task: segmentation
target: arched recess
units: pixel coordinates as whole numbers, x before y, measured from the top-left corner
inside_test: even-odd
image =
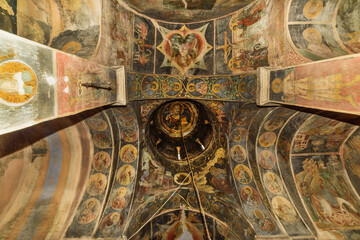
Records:
[[[360,49],[359,36],[359,29],[358,18],[360,6],[358,1],[344,0],[330,1],[332,0],[320,1],[322,0],[310,1],[292,0],[288,2],[287,21],[288,39],[293,49],[301,56],[313,61],[332,58],[349,54],[359,53]]]
[[[286,233],[280,224],[276,220],[269,204],[264,197],[264,192],[257,169],[256,162],[256,155],[254,143],[255,143],[259,125],[270,109],[263,109],[259,108],[254,104],[247,104],[240,107],[235,112],[233,120],[231,124],[229,142],[230,159],[233,176],[235,183],[235,187],[239,201],[241,202],[242,208],[249,221],[252,223],[258,237],[263,237],[265,238],[270,236],[285,237]]]
[[[286,154],[283,147],[278,148],[278,152],[282,157],[282,174],[288,181],[288,189],[293,189],[290,192],[294,199],[301,200],[305,210],[317,232],[318,239],[326,239],[339,234],[346,238],[358,232],[360,228],[360,214],[359,197],[354,186],[356,186],[356,182],[352,182],[346,169],[349,169],[350,162],[345,163],[345,159],[349,159],[350,152],[356,151],[356,147],[349,145],[351,141],[351,136],[357,138],[354,132],[358,127],[359,119],[350,116],[346,117],[336,116],[331,113],[319,113],[315,115],[303,113],[298,113],[290,122],[289,126],[284,128],[282,144],[287,146],[287,150],[291,154]],[[294,124],[299,127],[297,132],[289,137],[287,135]],[[298,209],[302,208],[299,202]],[[295,188],[297,193],[293,191]]]
[[[83,190],[83,186],[88,175],[91,162],[89,160],[94,151],[91,142],[90,131],[81,119],[67,118],[41,124],[9,134],[1,136],[0,183],[1,206],[0,211],[1,220],[0,225],[0,238],[5,239],[13,238],[26,239],[59,239],[63,236],[66,226],[71,219]]]
[[[163,212],[181,209],[188,209],[199,210],[199,205],[197,199],[197,193],[193,186],[194,180],[198,189],[202,207],[206,215],[212,215],[229,225],[239,230],[243,233],[253,234],[252,228],[244,217],[233,191],[233,184],[229,167],[227,148],[227,131],[228,121],[225,113],[231,104],[223,102],[180,100],[172,101],[153,101],[148,104],[149,108],[145,105],[141,105],[140,117],[142,121],[142,127],[146,130],[140,133],[140,159],[137,180],[135,197],[129,220],[126,224],[124,234],[129,237],[135,234],[155,216]],[[190,170],[187,160],[188,155],[194,175],[187,176]]]
[[[2,1],[0,8],[1,14],[0,29],[13,33],[28,39],[78,56],[89,60],[96,52],[100,37],[100,33],[102,13],[102,0],[77,0],[73,1],[61,0],[42,0],[38,1],[32,0],[12,0],[8,1]]]
[[[150,239],[161,238],[162,240],[175,239],[196,239],[201,240],[206,239],[205,230],[202,221],[202,217],[199,211],[193,210],[176,209],[158,215],[141,230],[135,237],[139,239]],[[206,215],[206,221],[207,221],[211,239],[224,240],[226,239],[231,240],[236,240],[249,239],[253,237],[250,233],[242,230],[241,225],[237,226],[240,228],[233,228],[215,217],[210,215]]]

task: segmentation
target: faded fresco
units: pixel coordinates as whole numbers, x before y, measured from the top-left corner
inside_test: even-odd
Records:
[[[270,97],[269,101],[278,102],[310,107],[311,108],[330,109],[347,112],[357,113],[359,108],[358,103],[360,99],[357,90],[360,83],[360,76],[358,71],[360,63],[360,58],[347,58],[329,62],[325,62],[299,66],[294,68],[290,68],[272,71],[270,71],[270,79],[269,83]],[[320,68],[328,69],[325,71],[315,71]]]
[[[35,45],[25,44],[23,40],[16,37],[1,31],[0,42],[0,109],[1,113],[0,122],[0,129],[6,131],[24,126],[28,126],[45,119],[52,117],[57,113],[54,112],[55,104],[55,96],[54,87],[55,81],[53,69],[53,52],[49,49]]]
[[[348,181],[349,177],[354,175],[348,175],[347,170],[342,163],[342,152],[341,147],[343,143],[354,130],[355,126],[350,124],[331,119],[318,116],[313,116],[303,123],[294,138],[291,161],[296,185],[309,214],[318,229],[331,230],[342,229],[351,230],[359,228],[360,221],[359,212],[360,210],[357,197],[353,191],[352,184]],[[352,160],[348,147],[346,145],[344,153],[346,157],[344,161]],[[356,138],[356,134],[348,143],[351,144],[351,141]],[[322,154],[315,154],[320,152]]]
[[[155,19],[159,19],[164,21],[177,22],[193,22],[194,20],[199,21],[207,20],[212,18],[224,16],[225,15],[238,10],[252,2],[251,0],[206,0],[192,1],[170,0],[125,0],[124,2],[139,12],[148,16]]]
[[[292,0],[288,14],[288,28],[291,44],[297,53],[308,59],[313,61],[335,57],[359,52],[359,21],[357,17],[359,13],[359,2],[354,0],[336,1],[327,0],[325,1],[308,1]]]
[[[136,16],[134,23],[134,34],[133,39],[134,37],[133,56],[133,71],[144,73],[154,73],[154,65],[155,33],[155,29],[153,24],[148,19],[142,18]]]
[[[132,207],[132,201],[135,189],[137,175],[139,150],[138,126],[137,119],[133,108],[129,107],[124,107],[111,110],[113,117],[112,119],[116,121],[119,132],[116,134],[121,136],[121,139],[118,144],[119,150],[119,154],[118,158],[111,161],[117,161],[117,167],[113,181],[109,192],[110,194],[99,222],[100,222],[97,228],[95,236],[98,238],[115,238],[121,235],[128,220],[128,215]],[[132,135],[129,137],[122,137],[131,131],[135,131],[136,135]]]
[[[283,235],[282,230],[280,230],[278,224],[267,207],[264,204],[255,184],[255,178],[249,162],[248,150],[247,145],[249,128],[256,115],[259,110],[257,107],[251,104],[247,104],[238,109],[236,109],[231,127],[229,143],[230,151],[230,156],[233,176],[238,195],[241,200],[243,209],[249,220],[253,225],[258,236],[267,235]]]
[[[164,56],[157,57],[156,73],[189,74],[212,74],[213,65],[213,37],[214,23],[212,22],[187,25],[173,25],[167,24],[163,26],[158,26],[158,36],[157,40],[163,39],[157,43],[157,54]],[[188,72],[191,68],[192,72]]]
[[[101,19],[101,1],[95,0],[78,0],[69,2],[64,0],[38,1],[28,1],[2,0],[0,4],[1,15],[0,18],[0,29],[10,32],[42,44],[88,59],[92,57],[96,51],[99,39]]]
[[[142,114],[147,114],[143,125],[146,125],[140,162],[140,167],[132,213],[129,221],[126,225],[125,235],[130,236],[140,234],[137,230],[142,226],[148,225],[152,218],[160,214],[165,218],[174,217],[169,211],[184,209],[199,209],[199,204],[197,200],[197,193],[193,186],[193,180],[196,183],[202,206],[207,214],[227,223],[228,227],[239,229],[241,232],[233,233],[238,239],[242,239],[243,234],[253,234],[251,229],[238,210],[238,204],[231,193],[229,174],[227,170],[225,143],[223,139],[215,129],[219,128],[216,118],[204,105],[191,101],[171,101],[161,105],[156,110],[142,111]],[[199,222],[201,240],[206,235],[203,223]],[[174,231],[172,223],[159,229],[163,231]],[[189,175],[189,162],[194,170],[194,174]],[[154,230],[152,234],[157,234],[158,230]],[[209,225],[213,221],[209,218]],[[184,140],[185,145],[181,144]]]
[[[0,29],[11,33],[17,33],[17,26],[16,22],[17,10],[17,0],[2,0],[0,4]]]
[[[86,136],[86,130],[82,124],[70,126],[67,130],[55,132],[54,130],[47,131],[41,128],[21,130],[22,134],[27,135],[26,139],[18,139],[16,146],[4,135],[0,137],[1,145],[6,147],[6,151],[1,150],[0,169],[0,192],[1,196],[0,203],[0,214],[3,216],[0,221],[0,239],[42,239],[46,238],[53,239],[60,239],[63,232],[61,225],[67,224],[67,220],[76,206],[77,195],[81,194],[76,184],[81,184],[81,178],[85,177],[86,173],[80,166],[86,169],[88,165],[86,157],[89,150],[88,145],[88,139],[80,139],[79,134]],[[39,133],[37,137],[31,136],[35,131]]]
[[[343,155],[341,158],[343,166],[345,166],[346,171],[350,179],[352,184],[356,190],[359,195],[360,191],[360,176],[359,149],[359,131],[358,127],[356,127],[356,131],[351,134],[350,138],[347,139],[343,146]]]
[[[264,30],[266,19],[265,13],[266,1],[258,1],[245,9],[233,14],[228,23],[230,30],[230,32],[227,27],[223,29],[221,27],[227,22],[228,18],[217,20],[218,33],[216,37],[218,41],[223,43],[223,45],[218,45],[216,49],[224,51],[217,55],[219,58],[215,61],[223,67],[216,67],[221,71],[218,73],[224,73],[225,65],[233,74],[241,73],[248,71],[252,71],[261,66],[268,66],[268,56],[266,43],[264,37],[260,34],[258,34]],[[221,59],[221,55],[223,55],[223,59]]]
[[[131,69],[132,65],[133,23],[134,14],[122,7],[117,0],[115,1],[102,1],[101,28],[99,43],[95,56],[91,60],[100,64],[108,66],[118,66],[122,65],[126,67],[126,69]]]
[[[134,73],[130,73],[127,77],[127,83],[129,99],[134,100],[150,99],[173,98],[211,99],[216,100],[226,100],[250,102],[255,100],[256,88],[256,75],[252,74],[235,76],[192,77],[188,77],[172,75],[146,75]]]
[[[57,74],[57,83],[58,111],[59,115],[63,115],[81,111],[87,109],[106,105],[115,102],[116,98],[116,90],[115,83],[116,75],[115,71],[93,63],[91,63],[76,57],[57,52],[56,54]]]
[[[85,120],[90,132],[93,151],[93,156],[89,156],[90,166],[89,165],[90,170],[84,185],[85,189],[80,201],[79,205],[74,214],[71,224],[66,231],[65,237],[69,238],[76,238],[84,236],[91,236],[93,232],[102,211],[106,193],[109,186],[110,177],[109,177],[113,167],[113,154],[114,142],[113,135],[108,117],[105,113],[99,113]]]
[[[283,182],[277,161],[276,152],[276,143],[278,140],[279,133],[287,120],[294,111],[280,108],[277,108],[267,115],[258,131],[258,142],[256,146],[257,160],[259,167],[260,177],[267,197],[271,205],[271,209],[282,224],[288,234],[292,236],[307,235],[311,234],[303,220],[301,218],[295,206],[291,201],[290,195],[288,193],[285,189],[285,182]]]
[[[59,27],[55,25],[52,34],[52,40],[49,45],[54,48],[61,50],[68,53],[74,54],[80,57],[87,59],[91,58],[95,52],[99,39],[101,19],[101,1],[93,0],[88,1],[80,0],[70,2],[62,0],[54,0],[59,9],[54,15],[55,18],[59,18],[62,23]]]

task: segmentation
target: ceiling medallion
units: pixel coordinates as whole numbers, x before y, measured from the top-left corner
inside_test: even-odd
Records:
[[[203,56],[212,49],[212,45],[208,44],[205,38],[205,34],[208,24],[206,24],[199,28],[194,30],[190,30],[184,25],[178,30],[170,30],[163,27],[159,26],[159,30],[163,38],[162,42],[157,48],[165,57],[161,67],[175,67],[180,73],[184,74],[191,68],[206,69],[206,67]]]

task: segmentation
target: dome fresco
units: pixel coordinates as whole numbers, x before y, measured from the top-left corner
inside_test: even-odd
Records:
[[[246,6],[254,0],[183,0],[120,0],[138,12],[152,18],[163,21],[184,23],[202,21],[224,16]]]
[[[360,75],[358,1],[350,0],[250,0],[37,0],[0,0],[0,239],[106,239],[139,240],[204,239],[229,240],[304,239],[309,240],[360,239],[360,133]]]

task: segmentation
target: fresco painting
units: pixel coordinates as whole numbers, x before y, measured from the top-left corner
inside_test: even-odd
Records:
[[[343,155],[341,159],[342,161],[343,166],[344,166],[353,186],[359,195],[360,191],[360,184],[359,186],[360,180],[360,165],[358,160],[360,155],[357,153],[359,153],[359,149],[358,144],[360,139],[359,136],[359,128],[356,128],[356,132],[355,130],[346,141],[343,146]]]
[[[357,17],[359,14],[360,2],[353,0],[347,0],[345,1],[341,1],[339,7],[337,11],[336,22],[337,26],[336,30],[341,40],[345,47],[353,53],[360,53],[360,36],[359,21]]]
[[[353,131],[354,127],[352,125],[332,119],[322,117],[318,116],[313,116],[315,117],[310,118],[303,124],[303,128],[295,135],[294,139],[293,148],[293,152],[298,153],[325,152],[338,152],[342,143],[349,135]]]
[[[251,74],[232,76],[196,77],[189,77],[173,75],[144,75],[136,73],[130,73],[127,78],[129,97],[131,100],[154,99],[171,98],[175,97],[180,98],[184,98],[218,100],[223,100],[251,102],[255,100],[256,92],[256,74]]]
[[[270,102],[285,103],[293,105],[304,106],[312,108],[326,109],[331,110],[340,111],[348,113],[357,113],[359,108],[358,104],[359,100],[359,96],[356,90],[360,83],[360,76],[358,72],[360,61],[357,57],[348,57],[348,58],[336,60],[329,62],[324,62],[302,65],[292,68],[288,68],[271,71],[265,70],[269,75],[269,80],[261,82],[261,88],[269,89],[269,100],[264,97],[261,101],[265,102],[270,101]],[[328,69],[328,71],[314,71],[320,68]]]
[[[119,107],[108,111],[109,115],[111,115],[111,119],[116,122],[115,131],[118,131],[115,136],[121,136],[118,143],[119,151],[118,159],[112,159],[117,162],[117,169],[114,169],[114,177],[109,190],[109,196],[107,202],[104,203],[102,215],[99,220],[99,224],[94,234],[97,238],[115,238],[121,235],[124,229],[130,210],[131,210],[137,174],[138,155],[139,155],[138,127],[136,115],[132,107],[129,106],[125,107]]]
[[[60,0],[54,0],[54,1],[58,8],[58,12],[53,11],[54,17],[59,18],[62,23],[61,26],[54,27],[52,34],[52,40],[50,46],[68,53],[73,54],[86,59],[90,59],[95,53],[99,41],[101,18],[101,2],[95,0],[85,1],[80,0],[71,2]]]
[[[357,229],[360,223],[359,210],[359,204],[352,191],[348,186],[345,179],[345,173],[338,155],[334,154],[328,155],[293,156],[292,161],[295,177],[298,189],[308,210],[311,217],[319,229],[340,229],[344,226],[347,229]]]
[[[155,33],[155,29],[152,23],[148,19],[137,17],[135,17],[134,36],[135,42],[134,44],[133,71],[147,73],[153,73],[154,69],[154,57]]]
[[[159,19],[164,21],[175,22],[193,22],[195,18],[197,21],[201,21],[219,17],[223,16],[238,10],[244,7],[253,1],[247,0],[242,1],[234,0],[224,1],[220,0],[198,1],[194,1],[184,2],[180,0],[153,0],[145,2],[141,0],[125,0],[124,2],[137,11],[150,17],[155,19]]]
[[[233,121],[229,142],[230,146],[231,165],[233,169],[233,175],[236,186],[238,196],[242,203],[242,207],[246,215],[253,225],[258,236],[278,235],[282,235],[282,231],[278,228],[278,224],[276,223],[269,210],[263,203],[256,186],[255,183],[259,177],[255,174],[250,166],[249,161],[251,161],[252,156],[248,156],[248,148],[247,144],[249,127],[259,110],[257,107],[252,104],[247,104],[240,107],[234,106],[234,115],[230,117]],[[275,155],[273,161],[272,168],[275,164]]]
[[[75,188],[78,183],[78,178],[86,178],[86,173],[80,168],[81,164],[85,169],[89,166],[88,159],[77,158],[75,152],[86,155],[83,151],[89,151],[85,146],[89,139],[79,139],[79,133],[86,129],[83,124],[76,126],[71,126],[65,131],[58,131],[35,139],[27,138],[27,140],[19,139],[16,144],[28,143],[25,147],[9,154],[1,150],[0,173],[0,189],[1,197],[0,212],[5,215],[10,212],[13,213],[8,216],[1,219],[0,234],[1,239],[19,238],[19,239],[51,237],[56,238],[61,238],[62,230],[53,227],[58,224],[63,225],[67,224],[66,217],[72,216],[72,209],[77,208],[76,199],[76,195],[81,194],[81,190]],[[7,149],[14,149],[14,143],[7,137],[2,137],[0,140]],[[22,133],[28,136],[33,129],[23,130]],[[79,146],[71,146],[70,142],[80,142]],[[78,176],[74,178],[69,172],[70,171]],[[63,214],[64,218],[58,218],[58,214]],[[68,198],[61,198],[65,193]],[[42,130],[39,127],[36,131]],[[73,194],[68,192],[73,190]]]
[[[15,33],[16,35],[17,29],[17,18],[16,20],[17,12],[17,1],[15,0],[5,0],[0,3],[0,29],[11,33]]]
[[[293,47],[298,54],[308,59],[313,61],[335,57],[359,52],[359,37],[358,18],[357,20],[359,4],[357,1],[350,0],[340,1],[306,1],[292,0],[288,14],[288,30],[290,35],[290,39]]]
[[[88,108],[93,108],[109,104],[115,102],[116,98],[115,85],[115,80],[116,78],[115,71],[86,61],[75,57],[57,52],[56,56],[58,87],[57,93],[59,102],[58,111],[58,115],[66,115],[75,112],[83,111]],[[86,84],[94,84],[100,86],[100,88],[92,87],[86,87]]]
[[[265,13],[266,1],[258,1],[239,13],[235,13],[230,20],[229,25],[232,32],[231,47],[231,57],[228,61],[228,68],[235,74],[254,70],[260,66],[268,66],[268,56],[266,43],[264,38],[258,33],[262,31],[263,22],[266,21]],[[224,35],[224,40],[228,41],[225,37]],[[224,51],[228,49],[224,49]]]
[[[232,43],[232,30],[229,25],[230,20],[232,17],[231,15],[226,17],[217,19],[215,20],[216,28],[216,40],[215,38],[216,44],[216,49],[215,53],[216,61],[216,67],[215,65],[216,74],[229,74],[233,72],[228,68],[228,63],[234,46]]]
[[[292,111],[290,110],[278,108],[274,108],[263,120],[260,125],[258,135],[259,137],[256,149],[259,174],[259,177],[264,188],[264,192],[271,206],[271,210],[277,217],[286,231],[291,236],[298,236],[300,235],[305,236],[311,233],[308,226],[300,216],[300,214],[297,210],[292,202],[291,202],[289,193],[285,189],[286,184],[282,177],[284,173],[280,172],[277,154],[277,149],[280,143],[279,134],[282,130],[282,127],[291,115]],[[290,146],[288,150],[290,152]]]
[[[119,5],[118,1],[111,1],[111,8],[114,12],[114,16],[112,16],[110,29],[112,42],[112,50],[110,56],[111,62],[109,62],[109,65],[117,65],[115,66],[123,65],[130,69],[131,63],[132,34],[133,22],[133,14]]]
[[[264,29],[264,39],[267,44],[268,56],[268,61],[270,66],[280,66],[293,65],[289,59],[286,59],[288,55],[286,51],[287,51],[287,44],[285,36],[286,35],[285,18],[286,14],[285,11],[286,7],[284,6],[283,2],[277,1],[271,1],[267,3],[266,9],[270,9],[266,13],[267,24],[266,25],[266,29]],[[275,31],[278,34],[274,34]]]
[[[205,56],[210,54],[213,47],[210,43],[214,42],[210,39],[206,38],[207,29],[212,27],[212,23],[208,23],[194,29],[193,28],[189,29],[186,25],[180,26],[178,30],[173,30],[160,26],[158,28],[159,34],[162,38],[162,42],[157,45],[157,51],[165,57],[159,68],[167,68],[176,69],[181,74],[186,74],[191,69],[202,69],[206,71],[211,70],[212,66],[205,62]],[[176,73],[176,70],[171,72]]]
[[[104,203],[105,197],[110,180],[110,172],[112,171],[113,145],[114,147],[113,133],[109,127],[110,123],[107,113],[102,112],[94,115],[86,120],[86,125],[88,125],[89,133],[92,138],[92,147],[94,150],[93,156],[89,156],[89,172],[84,185],[86,191],[81,195],[79,197],[79,207],[74,212],[74,216],[70,225],[67,229],[65,235],[68,238],[76,238],[80,237],[91,236],[95,226],[100,217]]]
[[[52,36],[52,30],[57,27],[52,18],[54,10],[52,7],[53,2],[47,1],[37,1],[31,0],[29,1],[17,1],[16,17],[17,31],[17,35],[39,43],[41,44],[48,45]]]
[[[45,119],[48,119],[54,116],[55,99],[53,85],[51,80],[54,76],[53,69],[52,56],[53,52],[46,48],[24,42],[24,40],[5,32],[1,32],[0,43],[0,109],[2,113],[0,120],[1,129],[5,131],[23,126],[28,126]]]

